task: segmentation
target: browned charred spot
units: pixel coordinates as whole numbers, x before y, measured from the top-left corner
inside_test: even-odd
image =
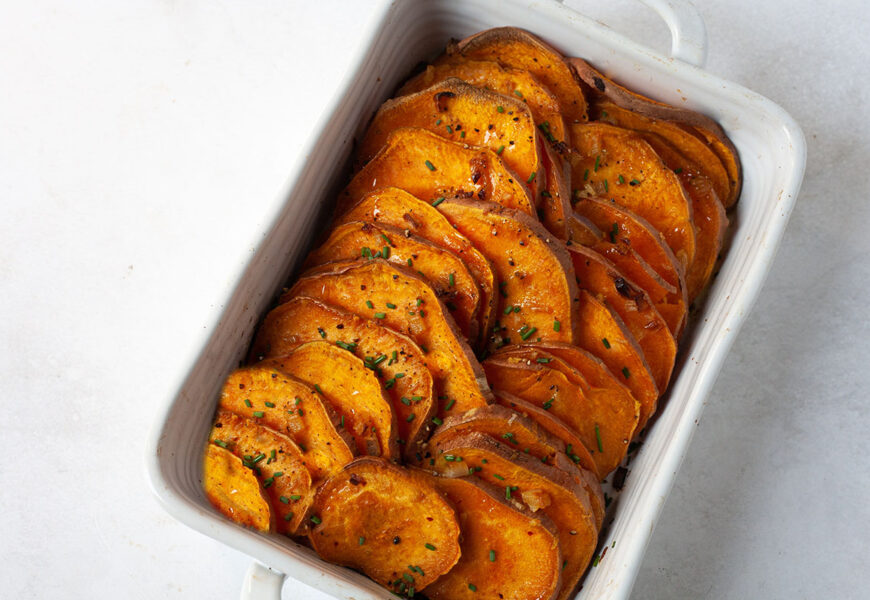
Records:
[[[367,485],[365,479],[356,473],[352,473],[348,481],[353,485]]]
[[[633,295],[632,293],[633,291],[630,285],[626,282],[624,278],[620,277],[616,277],[614,280],[614,284],[616,289],[618,293],[624,297],[631,299]]]
[[[596,88],[599,92],[604,92],[606,88],[604,81],[600,78],[596,76],[594,77],[593,78],[593,82]]]
[[[455,193],[455,198],[466,199],[473,198],[474,194],[474,192],[462,190],[460,190]]]
[[[340,324],[336,325],[336,328],[340,330],[344,328],[344,324],[342,323],[338,323]]]
[[[366,233],[370,233],[374,231],[374,230],[373,226],[369,223],[364,223],[361,229],[362,232]]]
[[[363,284],[360,285],[360,290],[362,291],[366,290],[366,286]]]
[[[243,383],[239,383],[241,384],[238,384],[238,388],[241,390],[245,389],[245,385]]]
[[[410,213],[404,213],[402,217],[404,221],[408,223],[411,227],[415,229],[419,227],[419,224],[413,217]]]
[[[560,141],[553,144],[553,148],[561,155],[568,154],[570,150],[569,146],[563,141]]]
[[[478,199],[482,201],[486,199],[486,196],[485,189],[482,189],[478,191]]]
[[[625,481],[628,471],[625,467],[619,467],[616,471],[614,475],[612,486],[615,490],[619,491],[624,487]]]
[[[217,428],[222,428],[222,423],[218,423],[220,422],[216,423],[215,423],[214,427]]]
[[[447,101],[451,98],[455,97],[455,93],[447,91],[442,91],[444,92],[439,92],[434,95],[434,100],[436,108],[439,112],[445,112],[447,109]]]

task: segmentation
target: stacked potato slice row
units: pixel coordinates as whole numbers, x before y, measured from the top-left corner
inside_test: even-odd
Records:
[[[535,36],[518,29],[500,27],[456,43],[379,109],[357,149],[356,172],[338,197],[334,222],[259,328],[246,366],[231,374],[224,386],[204,462],[204,488],[215,507],[239,524],[305,539],[324,559],[357,569],[404,597],[550,599],[571,597],[595,553],[607,506],[600,482],[623,463],[629,446],[654,415],[670,382],[690,306],[709,283],[722,247],[729,209],[740,194],[740,161],[720,127],[705,117],[655,102],[617,85],[581,59],[567,59]]]

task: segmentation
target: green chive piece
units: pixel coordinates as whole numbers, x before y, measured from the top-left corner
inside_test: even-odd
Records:
[[[638,185],[641,183],[640,181],[636,179],[632,179],[629,183],[633,186]]]
[[[469,583],[468,586],[469,590],[475,592],[477,591],[477,587],[472,583]]]
[[[292,512],[290,512],[284,516],[284,520],[289,522],[290,521],[291,521],[294,515],[294,513]]]
[[[381,256],[385,259],[389,258],[390,254],[390,247],[388,246],[384,246],[381,251]]]
[[[624,376],[626,379],[630,377],[630,372],[628,368],[627,367],[623,367],[622,372]]]
[[[450,287],[453,287],[455,283],[455,275],[452,271],[449,275],[448,279],[448,283]]]
[[[682,168],[676,168],[678,169],[674,169],[674,173],[677,174],[681,174],[683,170]]]
[[[500,113],[504,113],[504,107],[500,105],[497,107],[497,111]]]
[[[408,266],[411,267],[413,266],[413,262],[411,258],[408,258],[407,261]]]
[[[403,579],[409,583],[413,583],[414,581],[414,577],[406,573],[403,573],[402,575]]]
[[[340,418],[340,427],[343,428],[344,428],[345,418],[343,414]]]
[[[604,346],[606,349],[610,349],[611,347],[611,346],[607,338],[602,338],[602,342]]]
[[[436,207],[445,200],[445,197],[441,197],[432,202],[432,206],[435,207]],[[410,261],[409,264],[410,266]]]
[[[536,177],[536,172],[532,172],[527,180],[527,184],[529,184],[533,182]]]
[[[462,132],[461,130],[460,136],[461,138],[465,138],[466,137],[466,133],[464,129]]]
[[[438,119],[435,124],[437,126],[441,124],[442,120],[440,119]]]
[[[496,152],[497,155],[501,155],[505,148],[505,145],[500,145]]]
[[[428,160],[426,160],[425,163],[426,167],[431,171],[435,171],[436,169],[434,165]]]
[[[386,318],[386,313],[380,312],[374,313],[374,318],[378,319],[382,319]]]
[[[542,364],[546,364],[550,362],[551,362],[552,359],[550,358],[540,357],[536,359],[536,362]]]
[[[273,408],[275,407],[275,404],[271,402],[268,401],[264,402],[264,403],[266,407]]]
[[[410,423],[411,422],[415,419],[416,415],[413,413],[412,413],[406,418],[406,422]]]
[[[490,562],[495,562],[496,560],[496,555],[495,550],[491,549],[489,552],[489,558]]]
[[[597,425],[596,423],[595,428],[595,429],[597,444],[599,452],[603,452],[603,446],[600,432],[598,423]]]
[[[584,181],[588,180],[589,173],[589,169],[587,167],[584,172],[584,178],[583,176]]]
[[[261,418],[264,416],[264,412],[262,411],[255,411],[252,413],[255,418]]]
[[[220,447],[225,449],[228,448],[228,444],[221,440],[218,439],[214,440],[214,443]]]
[[[367,307],[371,309],[375,308],[374,307],[373,303],[369,300],[367,300],[366,303]]]
[[[250,400],[246,398],[244,402],[247,407],[251,408],[252,406],[252,404]]]
[[[597,172],[599,167],[600,161],[600,155],[597,155],[596,158],[594,166],[594,172]]]
[[[320,384],[314,384],[314,387],[317,392],[318,393],[322,394],[322,391],[319,385]]]
[[[406,397],[401,397],[401,401],[404,405],[409,406],[411,405],[411,401]]]
[[[505,479],[504,477],[498,474],[493,474],[494,477],[499,480],[504,481]]]
[[[618,181],[620,184],[624,184],[625,183],[625,179],[624,179],[623,175],[620,174],[618,177]]]
[[[300,500],[302,496],[297,494],[293,494],[295,495],[291,495],[290,498],[291,500],[296,501]]]
[[[435,551],[436,549],[436,547],[430,543],[423,544],[427,549],[431,551]]]
[[[317,525],[322,523],[322,520],[316,515],[312,515],[310,518],[311,522],[312,522]]]
[[[523,98],[523,94],[518,90],[514,90],[514,94],[521,98]]]
[[[617,223],[613,223],[613,225],[609,234],[610,239],[611,243],[615,243],[616,239],[616,235],[617,236],[619,232],[619,228]]]
[[[286,497],[284,496],[280,496],[280,501],[285,504],[289,504],[290,500]]]
[[[454,404],[455,403],[455,399],[450,399],[450,400],[446,406],[445,405],[445,410],[450,410]]]
[[[537,327],[533,327],[521,335],[522,340],[527,340],[537,331]]]
[[[559,332],[561,327],[561,324],[559,320],[554,320],[553,326],[553,330],[557,332]]]
[[[449,124],[448,126],[447,124],[446,129],[449,134],[452,134],[453,132],[453,130]]]
[[[360,536],[358,540],[358,545],[360,546],[364,545],[366,537]]]
[[[604,186],[605,192],[608,192],[609,184],[608,186],[608,181],[606,178],[604,181]]]
[[[440,418],[436,417],[434,417],[433,416],[432,421],[436,426],[439,426],[443,424],[443,422]]]
[[[504,309],[503,313],[506,315],[510,314],[513,310],[513,306],[509,306]]]

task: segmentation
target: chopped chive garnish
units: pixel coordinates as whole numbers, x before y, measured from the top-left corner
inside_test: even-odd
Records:
[[[497,479],[501,481],[504,481],[505,479],[504,477],[498,474],[493,474],[493,476]]]
[[[289,498],[288,498],[284,496],[280,496],[280,501],[285,504],[289,504],[290,501]]]
[[[322,520],[316,515],[312,515],[310,518],[311,522],[312,522],[317,525],[322,523]]]
[[[414,577],[406,573],[403,573],[402,575],[403,579],[409,583],[413,583],[414,581]]]
[[[607,338],[602,338],[602,342],[604,346],[606,349],[610,349],[611,347],[611,346]]]
[[[291,500],[296,501],[300,500],[302,496],[297,494],[293,494],[295,495],[291,495],[290,498]]]
[[[496,558],[496,555],[495,550],[491,549],[489,552],[489,558],[490,562],[495,562]]]
[[[511,314],[509,313],[513,312],[513,306],[508,305],[504,310],[503,313],[506,315]]]
[[[545,410],[549,410],[552,406],[555,399],[555,397],[552,397],[542,405]]]
[[[600,155],[596,155],[596,157],[594,165],[594,172],[597,172],[599,167],[600,161]]]
[[[321,338],[325,338],[326,337],[326,333],[322,328],[318,327],[317,330],[321,337]]]
[[[587,167],[584,172],[584,178],[583,176],[584,181],[588,180],[589,173],[589,169]]]
[[[264,403],[266,407],[273,408],[275,407],[275,404],[271,402],[268,401],[264,402]]]
[[[469,583],[468,586],[469,590],[475,592],[477,591],[477,587],[472,583]]]
[[[608,192],[609,185],[608,184],[608,180],[606,179],[604,179],[604,186],[605,192]]]
[[[550,363],[552,359],[550,358],[540,357],[536,359],[537,364],[538,363],[545,364]]]
[[[450,287],[453,287],[455,283],[455,276],[453,272],[451,272],[448,277],[448,283]]]
[[[434,165],[428,160],[426,160],[425,163],[426,167],[431,171],[435,171],[436,169]]]
[[[408,258],[407,261],[408,266],[411,267],[413,266],[413,262],[411,258]]]
[[[290,521],[291,521],[294,515],[294,513],[293,512],[289,512],[284,516],[284,520],[289,522]]]
[[[497,155],[501,155],[505,148],[505,145],[500,145],[496,152]]]
[[[618,177],[618,181],[620,184],[624,184],[625,180],[623,176],[623,175],[620,174]]]
[[[435,124],[437,126],[441,124],[442,120],[440,119],[438,119]]]
[[[353,352],[357,346],[357,344],[353,343],[348,343],[341,341],[337,341],[336,344],[337,345],[343,349]]]
[[[375,308],[374,307],[373,303],[369,300],[367,300],[366,303],[367,307],[371,309]]]
[[[500,113],[504,113],[504,107],[500,105],[497,107],[497,111]]]
[[[250,400],[249,399],[245,399],[244,402],[247,407],[252,407],[252,404]]]
[[[299,406],[298,405],[302,402],[302,400],[299,396],[295,397],[295,405]]]
[[[616,237],[617,236],[619,232],[619,228],[617,223],[613,223],[612,229],[609,233],[611,243],[615,243]]]
[[[378,319],[382,319],[386,318],[386,313],[380,312],[374,313],[374,318]]]
[[[424,546],[431,551],[435,551],[436,549],[436,547],[430,543],[426,543]]]
[[[371,259],[372,258],[372,254],[370,248],[364,246],[361,250],[361,256],[365,258]]]
[[[358,545],[360,545],[360,546],[364,545],[366,537],[360,536],[358,540]]]
[[[345,418],[343,414],[340,418],[340,427],[343,428],[344,428],[345,422]]]
[[[433,416],[432,421],[436,426],[439,426],[443,424],[443,422],[440,418],[436,417],[434,417]]]
[[[262,411],[255,411],[252,413],[255,418],[261,418],[264,416],[264,412]]]
[[[391,239],[390,241],[389,237],[382,233],[381,232],[380,237],[388,244],[392,244]]]
[[[518,90],[514,90],[514,94],[521,98],[523,98],[523,94]]]
[[[389,258],[390,254],[390,247],[388,246],[384,246],[381,251],[381,256],[385,259]]]
[[[624,376],[626,379],[630,377],[630,372],[628,368],[627,367],[623,367],[622,370],[622,372]]]
[[[527,180],[527,184],[528,184],[532,183],[535,179],[536,175],[536,172],[533,171]]]
[[[448,125],[447,124],[446,129],[449,134],[452,134],[453,132],[452,126]]]
[[[322,391],[319,385],[320,384],[314,384],[314,387],[317,392],[318,393],[322,394]]]
[[[674,173],[677,174],[681,174],[683,170],[682,168],[676,168],[678,169],[674,169]]]
[[[411,400],[406,397],[401,397],[401,401],[404,405],[409,406],[411,405]]]
[[[455,399],[450,399],[450,400],[446,406],[445,405],[445,410],[450,410],[454,404],[455,403]]]
[[[560,321],[556,320],[554,320],[553,326],[553,330],[557,332],[559,332],[561,327],[561,325]]]
[[[415,419],[416,415],[413,413],[412,413],[406,418],[406,422],[410,423],[411,422]]]
[[[633,186],[638,185],[641,183],[640,181],[636,179],[632,179],[629,183]]]
[[[596,424],[595,429],[597,444],[599,452],[603,452],[603,446],[600,431],[599,426],[600,425]]]
[[[461,138],[465,138],[466,137],[466,133],[464,129],[462,132],[461,130],[460,136]]]
[[[221,440],[218,439],[214,440],[214,443],[220,447],[225,449],[228,448],[228,444]]]
[[[445,200],[445,197],[440,197],[432,202],[432,206],[435,207],[436,207]],[[410,266],[410,261],[409,264]]]
[[[387,302],[386,304],[387,308],[394,309],[398,308],[397,307],[395,304]]]
[[[537,331],[537,327],[533,327],[521,335],[522,340],[527,340]]]

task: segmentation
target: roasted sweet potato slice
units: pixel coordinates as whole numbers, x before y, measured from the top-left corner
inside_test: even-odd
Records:
[[[494,305],[494,276],[489,261],[431,205],[397,188],[383,188],[367,195],[337,220],[336,225],[351,221],[363,221],[392,226],[406,231],[454,253],[464,262],[479,288],[480,300],[479,322],[481,331],[488,331],[492,328],[496,315]]]
[[[565,423],[575,432],[591,455],[598,473],[604,476],[617,467],[622,460],[636,428],[638,419],[638,407],[633,398],[610,394],[605,390],[590,387],[578,372],[566,365],[557,365],[559,358],[551,358],[552,363],[540,363],[509,355],[503,356],[499,355],[488,358],[483,365],[492,386],[526,400],[550,412]]]
[[[240,458],[213,443],[208,443],[203,466],[203,486],[210,503],[223,515],[241,525],[265,532],[272,532],[275,528],[275,520],[263,487],[252,470],[244,466]]]
[[[572,58],[567,60],[579,78],[595,93],[603,96],[618,106],[652,119],[673,122],[707,142],[720,159],[729,177],[729,193],[720,196],[726,207],[732,206],[738,198],[742,181],[741,167],[738,154],[732,143],[719,124],[705,115],[700,113],[658,102],[627,89],[607,78],[584,60],[577,58]]]
[[[704,175],[698,164],[690,160],[664,139],[654,134],[648,133],[645,138],[660,156],[665,164],[676,173],[692,202],[693,210],[693,220],[696,230],[696,255],[686,274],[686,282],[688,301],[693,302],[707,284],[710,278],[723,243],[728,221],[724,208],[719,200],[710,180]]]
[[[650,133],[660,137],[676,148],[683,155],[697,165],[697,171],[708,178],[718,198],[727,199],[730,195],[730,182],[728,173],[715,151],[695,134],[676,123],[652,118],[643,114],[624,108],[609,100],[597,100],[591,109],[593,119],[642,133]],[[678,168],[667,165],[673,169]]]
[[[389,459],[399,459],[397,419],[391,404],[373,371],[367,368],[363,361],[348,351],[324,341],[317,341],[302,344],[287,355],[263,361],[263,366],[281,370],[308,383],[341,415],[339,425],[353,436],[359,454],[382,456]]]
[[[581,246],[573,245],[569,247],[579,286],[602,299],[620,316],[634,337],[641,349],[659,390],[666,390],[675,362],[677,345],[665,322],[646,293],[605,258],[590,249]]]
[[[568,240],[572,243],[577,243],[586,246],[592,246],[602,239],[604,235],[602,231],[589,220],[587,218],[575,213],[568,216]]]
[[[543,429],[533,420],[505,406],[492,405],[478,409],[473,409],[462,415],[451,416],[435,431],[429,442],[431,448],[452,437],[463,435],[470,432],[476,432],[485,434],[513,449],[538,459],[545,464],[551,465],[569,473],[576,481],[582,485],[589,496],[597,527],[602,525],[604,514],[604,502],[598,478],[582,466],[583,457],[573,449],[569,455],[563,441]],[[597,472],[597,466],[593,466],[591,470]]]
[[[536,124],[541,126],[550,141],[556,143],[565,141],[565,127],[557,98],[526,70],[508,67],[491,60],[482,61],[466,59],[441,61],[436,65],[428,65],[424,71],[404,84],[397,94],[399,96],[415,93],[453,77],[457,78],[477,87],[484,87],[503,95],[522,99],[531,112]]]
[[[355,441],[348,431],[340,427],[341,417],[331,404],[324,402],[311,386],[278,369],[261,366],[253,366],[235,370],[227,379],[222,390],[219,406],[223,409],[253,420],[288,437],[304,450],[302,460],[315,481],[322,480],[352,460],[356,451]]]
[[[536,204],[523,179],[508,168],[494,151],[448,140],[426,130],[415,128],[403,128],[392,132],[378,154],[359,171],[338,197],[337,213],[341,214],[365,195],[377,188],[389,186],[402,189],[419,198],[430,201],[456,195],[484,199],[534,215],[536,210]]]
[[[447,56],[435,62],[436,66],[448,61],[455,61],[458,57],[475,60],[494,60],[503,65],[526,70],[558,98],[561,112],[567,123],[587,121],[586,100],[576,79],[568,63],[560,53],[537,37],[524,30],[511,27],[502,27],[479,32],[453,45],[447,47]]]
[[[314,496],[311,476],[304,462],[304,452],[289,438],[255,422],[225,410],[218,409],[210,438],[212,443],[230,451],[242,460],[243,466],[252,470],[265,488],[276,522],[276,531],[290,535],[304,535],[308,527],[307,518]]]
[[[601,359],[613,373],[622,379],[640,405],[640,414],[636,432],[640,432],[648,419],[655,411],[659,393],[657,385],[639,345],[620,317],[604,303],[585,290],[579,290],[579,312],[581,321],[584,325],[580,330],[576,345]]]
[[[361,256],[370,259],[381,257],[393,263],[407,266],[423,275],[450,311],[463,335],[474,345],[479,334],[479,324],[478,320],[480,297],[479,290],[471,274],[458,256],[429,242],[391,226],[357,221],[350,221],[337,226],[330,233],[329,237],[320,247],[309,254],[305,266],[310,267],[332,261],[355,259]]]
[[[398,432],[404,456],[413,457],[421,448],[431,429],[431,420],[437,408],[437,399],[432,377],[422,351],[409,337],[382,326],[373,321],[325,304],[312,298],[297,297],[274,308],[266,317],[259,329],[250,355],[258,360],[286,355],[304,343],[325,340],[364,358],[364,362],[385,382],[392,382],[386,390],[397,417]],[[295,400],[285,413],[279,402],[275,408],[283,419],[293,421],[297,412],[310,418],[311,406],[295,406]],[[311,441],[297,439],[313,451],[317,448]],[[295,394],[301,398],[312,398],[309,392]],[[349,456],[336,466],[341,467],[353,458]],[[308,431],[319,432],[321,427],[310,427]],[[332,421],[337,427],[340,418],[336,415]],[[329,439],[325,447],[329,450]]]
[[[313,526],[309,536],[312,545],[321,557],[328,561],[358,569],[380,584],[403,596],[413,597],[411,590],[419,591],[450,570],[460,558],[460,527],[455,510],[432,485],[430,477],[397,466],[378,458],[361,456],[319,487],[314,503]]]
[[[507,96],[451,78],[413,94],[389,100],[380,107],[361,142],[358,155],[363,162],[369,161],[385,144],[391,132],[404,127],[412,127],[424,129],[452,141],[490,149],[529,187],[533,198],[537,198],[539,190],[545,189],[546,179],[536,125],[529,109],[520,99],[513,95]]]
[[[559,547],[558,530],[550,518],[541,513],[534,513],[522,506],[507,500],[503,491],[479,479],[470,477],[457,478],[430,476],[432,485],[446,496],[457,512],[461,531],[461,557],[454,567],[427,587],[425,593],[430,600],[450,600],[492,598],[519,600],[531,599],[552,600],[556,598],[561,586],[562,557]]]
[[[570,262],[564,244],[554,239],[536,222],[519,212],[490,203],[465,200],[449,200],[438,205],[439,211],[490,260],[499,283],[498,329],[488,336],[488,348],[495,349],[512,341],[539,339],[573,342],[577,321],[575,316],[576,298],[576,285]]]
[[[538,216],[549,232],[561,239],[569,239],[569,225],[568,220],[571,215],[571,192],[569,183],[570,171],[570,165],[552,146],[546,145],[544,152],[544,162],[547,174],[547,189],[541,192],[542,196],[538,211]]]
[[[281,302],[300,296],[308,296],[367,318],[375,318],[386,327],[407,335],[423,350],[439,394],[439,415],[444,416],[452,410],[459,412],[492,403],[492,396],[481,368],[468,345],[461,337],[451,316],[434,291],[422,277],[407,269],[393,265],[381,259],[368,261],[340,262],[323,266],[319,272],[314,272],[300,278],[292,288],[282,297]]]
[[[487,436],[476,432],[448,440],[435,447],[435,470],[448,475],[466,474],[469,468],[474,468],[476,477],[505,490],[505,499],[521,501],[533,512],[540,512],[553,520],[559,532],[559,542],[563,558],[563,586],[558,598],[564,600],[573,597],[574,588],[585,570],[597,544],[597,528],[587,494],[567,473],[509,448]]]
[[[572,183],[577,197],[590,196],[605,196],[644,217],[659,231],[684,268],[692,263],[695,252],[695,238],[690,201],[673,171],[667,168],[649,144],[638,133],[601,123],[574,124],[569,128],[576,153],[572,153]]]

